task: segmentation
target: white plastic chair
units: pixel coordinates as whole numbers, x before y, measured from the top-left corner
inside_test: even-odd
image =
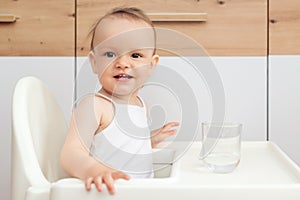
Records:
[[[63,114],[54,97],[45,84],[37,78],[31,77],[26,77],[19,80],[15,87],[12,102],[12,196],[12,200],[64,200],[68,199],[77,200],[84,200],[106,199],[113,198],[106,192],[97,192],[96,188],[89,192],[86,191],[83,182],[75,178],[70,178],[65,174],[60,165],[60,151],[68,131],[68,127]],[[173,160],[175,150],[165,150],[158,154],[154,154],[154,162],[155,174],[156,179],[148,180],[139,179],[133,180],[124,184],[125,190],[122,188],[122,184],[118,185],[120,199],[128,199],[126,195],[135,193],[141,185],[147,183],[151,185],[167,181],[172,181],[175,175],[175,171],[171,170],[171,163],[170,159]]]
[[[12,104],[12,191],[12,200],[48,200],[52,183],[62,178],[67,176],[60,166],[60,151],[67,133],[67,124],[63,114],[53,95],[45,84],[37,78],[31,77],[26,77],[19,80],[16,85],[13,95]]]

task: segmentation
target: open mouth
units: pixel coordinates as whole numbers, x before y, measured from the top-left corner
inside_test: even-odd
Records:
[[[115,79],[121,79],[126,80],[124,79],[129,79],[133,78],[133,76],[126,74],[120,74],[113,76]]]

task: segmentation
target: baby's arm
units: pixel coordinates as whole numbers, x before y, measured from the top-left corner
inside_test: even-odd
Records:
[[[159,143],[163,141],[168,137],[175,134],[176,133],[176,129],[171,129],[174,127],[175,127],[179,126],[179,122],[172,122],[165,124],[162,128],[151,131],[151,140],[152,148],[155,148]]]
[[[123,173],[110,168],[95,159],[89,155],[89,142],[91,141],[95,131],[98,127],[98,123],[92,120],[95,115],[91,116],[86,119],[87,115],[83,115],[85,120],[84,126],[84,130],[79,127],[83,127],[79,123],[80,123],[75,116],[74,112],[71,121],[70,125],[70,129],[67,137],[61,152],[61,164],[64,169],[70,176],[79,178],[85,182],[85,186],[87,190],[91,190],[91,184],[95,184],[98,191],[102,191],[104,183],[107,187],[108,191],[113,195],[115,191],[114,184],[114,180],[120,179],[124,179],[128,180],[129,176]],[[88,134],[82,133],[85,129]],[[89,134],[91,138],[85,138],[89,136]],[[83,146],[82,141],[85,141]],[[80,132],[80,137],[78,133],[78,132]]]

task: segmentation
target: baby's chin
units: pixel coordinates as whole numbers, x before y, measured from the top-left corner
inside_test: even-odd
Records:
[[[126,100],[131,98],[137,96],[138,92],[138,89],[140,88],[135,89],[137,88],[131,88],[119,86],[119,87],[114,90],[111,94],[111,98],[113,99],[115,98],[116,100],[120,99],[118,100],[123,100],[127,101]]]

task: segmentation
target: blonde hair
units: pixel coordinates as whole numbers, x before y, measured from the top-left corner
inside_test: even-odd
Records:
[[[91,37],[90,50],[93,50],[94,48],[94,40],[95,34],[97,27],[102,20],[106,18],[111,16],[115,16],[125,18],[136,20],[141,20],[145,22],[151,26],[153,28],[155,41],[156,41],[156,34],[153,23],[152,22],[149,18],[141,9],[134,7],[122,7],[118,8],[115,8],[96,21],[97,22],[93,25],[91,30],[89,34]]]

